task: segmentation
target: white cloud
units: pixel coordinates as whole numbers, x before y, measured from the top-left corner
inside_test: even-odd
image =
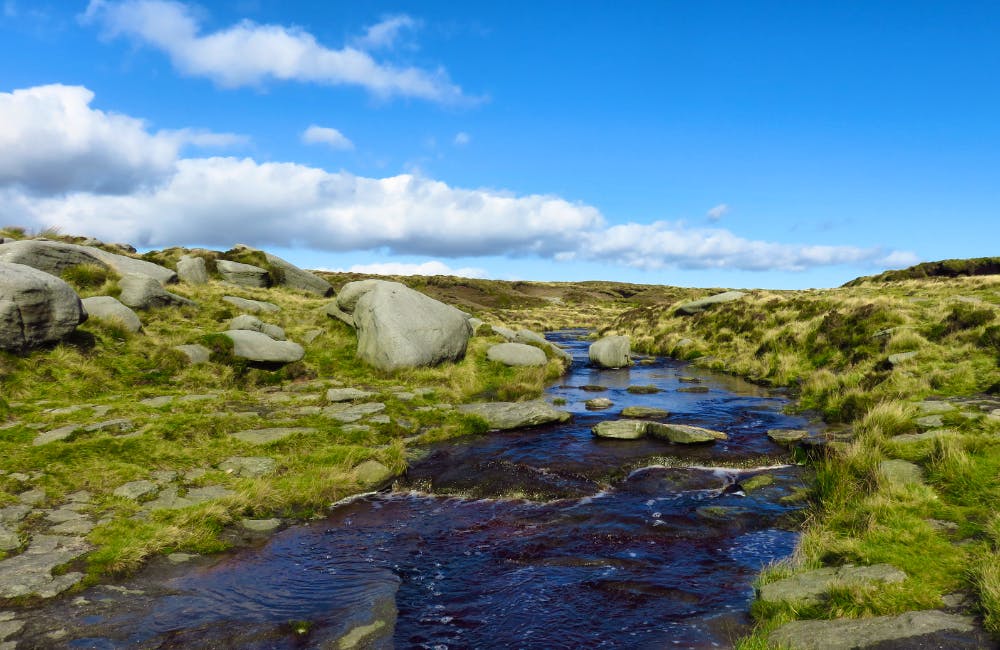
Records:
[[[92,0],[82,18],[85,23],[97,23],[108,38],[125,36],[165,52],[177,70],[184,74],[209,78],[220,86],[229,88],[260,85],[270,80],[293,81],[331,85],[357,85],[380,97],[404,96],[444,103],[458,103],[475,101],[464,95],[462,89],[453,83],[443,69],[426,70],[410,66],[401,67],[375,61],[366,51],[350,46],[334,50],[317,42],[314,36],[298,27],[256,23],[245,20],[227,28],[201,34],[201,25],[193,6],[171,0]],[[386,26],[380,33],[383,42],[387,42],[394,31]]]
[[[402,32],[406,30],[416,30],[420,25],[419,21],[405,14],[387,17],[367,29],[365,35],[354,40],[354,44],[364,50],[387,49],[393,48],[397,43]]]
[[[244,140],[239,136],[189,129],[151,132],[144,121],[123,115],[96,110],[89,106],[94,96],[90,90],[80,86],[46,85],[0,94],[0,185],[18,185],[30,191],[52,194],[71,191],[124,193],[148,184],[165,180],[172,174],[180,150],[184,145],[207,146],[232,145]]]
[[[467,145],[471,142],[471,137],[468,133],[464,132],[459,132],[454,136],[453,142],[455,146],[463,147]]]
[[[325,144],[336,150],[351,150],[355,147],[352,142],[338,130],[334,128],[311,125],[302,133],[302,141],[307,144]]]
[[[706,216],[709,220],[714,222],[720,220],[725,215],[730,212],[730,207],[726,204],[719,204],[710,209],[706,212]]]
[[[420,276],[445,275],[472,278],[487,278],[487,273],[484,269],[471,267],[453,268],[438,260],[432,260],[421,263],[413,263],[391,262],[353,265],[345,271],[354,273],[375,275]],[[333,269],[338,272],[344,272],[344,269]]]
[[[449,258],[480,256],[532,256],[559,261],[588,260],[649,270],[677,267],[793,271],[831,265],[901,266],[917,261],[912,253],[871,248],[793,244],[747,239],[721,228],[699,229],[665,221],[608,225],[595,207],[549,195],[516,195],[502,190],[457,188],[415,173],[372,179],[293,163],[261,163],[251,159],[229,157],[181,158],[183,144],[232,144],[239,137],[187,129],[151,132],[142,120],[90,109],[93,93],[82,87],[42,86],[0,94],[0,211],[6,222],[38,229],[55,225],[66,232],[147,246],[208,244],[226,248],[237,241],[260,246],[299,247],[338,252],[370,250]],[[467,275],[479,269],[457,269],[454,273]]]

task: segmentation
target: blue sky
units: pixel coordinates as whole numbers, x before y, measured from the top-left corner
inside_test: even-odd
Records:
[[[854,277],[923,260],[1000,254],[997,230],[1000,178],[1000,4],[989,2],[509,2],[503,3],[397,2],[334,3],[249,0],[191,3],[158,0],[0,1],[0,221],[152,246],[255,244],[313,268],[440,272],[541,280],[605,279],[698,286],[798,288],[836,285]]]

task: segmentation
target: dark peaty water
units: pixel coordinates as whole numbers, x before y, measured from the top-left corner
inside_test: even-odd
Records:
[[[581,330],[550,335],[574,354],[573,369],[547,396],[564,398],[576,418],[568,425],[480,436],[436,446],[390,493],[368,495],[335,507],[325,521],[287,529],[258,549],[242,551],[168,580],[161,590],[134,597],[130,608],[110,608],[91,619],[93,633],[66,644],[70,647],[236,647],[259,648],[321,647],[353,627],[398,612],[394,636],[376,647],[425,648],[689,648],[728,647],[746,629],[754,576],[764,564],[791,554],[797,537],[788,515],[798,506],[780,500],[802,485],[801,468],[781,464],[786,454],[766,438],[767,428],[806,427],[805,420],[780,413],[787,400],[744,382],[665,360],[621,370],[589,369]],[[729,440],[706,446],[680,446],[654,440],[618,441],[594,439],[589,429],[601,419],[616,418],[627,405],[656,406],[672,413],[665,421],[701,425],[727,432]],[[774,477],[772,483],[740,497],[732,485],[762,472]],[[583,401],[596,396],[609,397],[615,405],[606,411],[586,411]],[[624,390],[630,385],[656,385],[659,394],[633,395]],[[676,392],[692,384],[709,387],[706,393]],[[604,392],[581,391],[581,385],[602,385]],[[701,379],[700,383],[680,382],[680,377]]]

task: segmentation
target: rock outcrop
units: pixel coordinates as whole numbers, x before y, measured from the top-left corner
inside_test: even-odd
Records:
[[[262,253],[272,270],[276,284],[313,293],[322,296],[331,296],[334,292],[333,287],[325,280],[320,277],[268,252],[238,244],[237,248]]]
[[[57,276],[67,269],[83,264],[91,264],[110,269],[122,275],[131,273],[149,276],[163,284],[177,281],[177,275],[174,271],[147,261],[109,252],[99,248],[51,241],[35,240],[20,240],[0,245],[0,261],[23,264]]]
[[[0,262],[0,349],[17,351],[43,344],[60,340],[74,331],[78,325],[87,319],[87,314],[79,297],[66,282],[48,273],[21,264]]]
[[[628,336],[609,336],[600,339],[591,345],[589,349],[589,356],[591,363],[597,366],[607,368],[620,368],[629,366],[631,362],[630,355],[630,340]]]
[[[139,332],[142,326],[141,321],[134,311],[111,296],[97,296],[83,299],[82,303],[90,318],[120,323],[128,332]]]
[[[219,259],[215,261],[216,268],[223,278],[228,281],[239,286],[255,288],[267,288],[270,284],[270,278],[267,270],[256,266],[232,261]]]

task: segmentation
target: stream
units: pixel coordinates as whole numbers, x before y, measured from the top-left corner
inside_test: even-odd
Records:
[[[339,647],[334,641],[356,626],[373,625],[374,639],[362,648],[727,648],[748,629],[753,578],[764,565],[790,555],[796,543],[796,499],[785,499],[803,489],[805,469],[789,464],[788,452],[766,438],[768,428],[810,428],[806,418],[781,413],[788,398],[759,386],[673,360],[650,359],[625,370],[589,368],[583,329],[548,334],[574,356],[573,367],[545,395],[575,415],[567,424],[471,437],[432,445],[391,491],[360,496],[332,507],[326,519],[287,528],[261,545],[179,567],[154,567],[121,586],[91,588],[75,606],[69,599],[46,606],[46,616],[73,633],[57,640],[39,635],[17,647],[116,648],[292,648]],[[663,421],[703,426],[725,432],[729,439],[705,446],[682,446],[654,440],[598,440],[589,431],[598,421],[617,418],[629,404],[669,410]],[[774,480],[743,495],[740,484],[763,473]],[[609,397],[615,405],[599,412],[585,409],[585,399]],[[655,385],[660,392],[634,395],[625,390],[632,385]]]

